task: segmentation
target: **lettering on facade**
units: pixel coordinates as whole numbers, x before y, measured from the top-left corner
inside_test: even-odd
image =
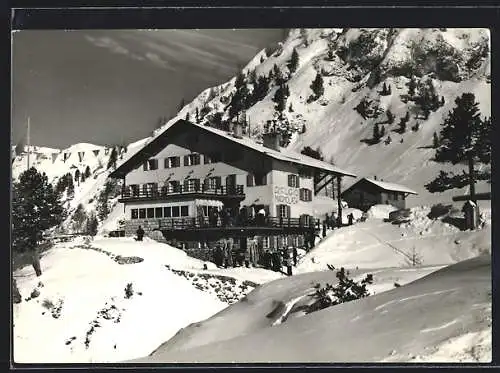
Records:
[[[292,204],[297,204],[299,200],[299,189],[297,188],[289,187],[275,186],[274,189],[274,197],[277,203]]]

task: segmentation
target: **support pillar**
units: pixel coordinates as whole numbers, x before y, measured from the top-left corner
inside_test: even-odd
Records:
[[[341,193],[341,175],[337,176],[337,193],[338,213],[338,222],[337,226],[340,227],[342,226],[342,212]]]

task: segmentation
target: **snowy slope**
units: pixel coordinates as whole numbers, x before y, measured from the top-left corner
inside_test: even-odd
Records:
[[[266,320],[266,312],[273,310],[271,302],[267,302],[267,309],[260,306],[265,299],[275,295],[280,283],[290,290],[292,281],[279,280],[264,285],[249,295],[247,301],[236,304],[197,326],[196,330],[180,335],[171,348],[168,343],[148,357],[138,359],[133,362],[202,362],[213,363],[246,362],[403,362],[419,361],[438,362],[452,361],[491,361],[491,269],[489,256],[482,256],[444,268],[411,283],[361,300],[349,302],[300,317],[289,318],[285,322],[271,327],[268,319],[265,326],[253,325],[253,331],[239,333],[240,329],[228,336],[228,332],[221,327],[223,312],[227,321],[230,314],[236,318],[246,308],[246,312],[237,322],[249,324],[248,320]],[[296,290],[299,282],[305,288],[314,282],[310,277],[319,273],[294,276],[293,281]],[[334,276],[330,271],[330,281],[334,282]],[[224,334],[220,337],[216,330],[222,330]],[[460,344],[450,345],[460,339]]]
[[[228,306],[212,293],[197,288],[188,280],[175,274],[173,269],[189,271],[194,274],[207,273],[214,276],[222,273],[209,263],[209,270],[203,271],[203,261],[191,258],[182,251],[148,239],[140,243],[128,238],[114,239],[98,237],[87,244],[83,239],[57,244],[41,258],[43,275],[37,278],[30,267],[25,267],[13,273],[24,302],[14,305],[14,361],[19,362],[113,362],[147,355],[165,340],[170,338],[180,329],[194,322],[201,321]],[[252,281],[258,284],[280,277],[273,272],[263,270],[249,271],[241,268],[223,272],[224,276],[237,279],[237,286],[243,281]],[[128,283],[132,283],[133,295],[125,299],[125,288]],[[140,262],[125,264],[118,263],[129,258],[142,258]],[[40,294],[30,299],[35,288]],[[89,340],[86,348],[87,335]]]

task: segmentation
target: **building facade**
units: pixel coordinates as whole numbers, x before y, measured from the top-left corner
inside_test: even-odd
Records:
[[[231,133],[181,120],[174,123],[118,167],[110,176],[123,179],[122,201],[126,218],[126,235],[133,235],[140,224],[147,233],[157,230],[164,232],[189,229],[207,233],[210,228],[227,226],[234,227],[257,226],[277,229],[282,226],[304,227],[310,223],[313,212],[313,203],[317,190],[313,176],[322,173],[332,177],[355,176],[327,163],[279,147],[279,137],[275,134],[266,134],[262,145],[240,135],[242,129],[238,127]],[[257,215],[262,212],[266,220],[257,222]],[[253,230],[246,235],[251,236],[258,233]]]
[[[399,209],[403,209],[406,208],[406,197],[411,194],[417,194],[416,192],[404,186],[366,178],[362,178],[347,189],[341,194],[343,200],[345,200],[350,207],[359,209],[366,212],[371,206],[378,204],[389,204]]]

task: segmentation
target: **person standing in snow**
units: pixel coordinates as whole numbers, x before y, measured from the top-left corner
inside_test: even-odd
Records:
[[[348,216],[348,224],[350,225],[354,224],[353,223],[354,218],[353,213],[350,213]]]
[[[144,233],[145,233],[141,226],[139,224],[139,226],[136,232],[137,236],[137,241],[142,241],[143,239]]]
[[[294,266],[297,266],[298,253],[297,248],[295,245],[292,249],[293,251],[293,260]]]
[[[327,233],[326,232],[327,226],[327,222],[325,222],[327,221],[323,222],[322,230],[322,234],[323,238],[326,237]]]

